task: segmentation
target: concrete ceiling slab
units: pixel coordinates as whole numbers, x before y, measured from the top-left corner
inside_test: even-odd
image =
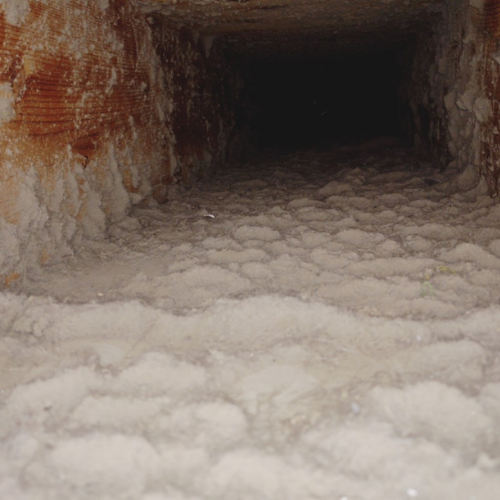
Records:
[[[323,51],[365,50],[377,45],[393,44],[411,37],[430,17],[441,11],[446,0],[135,0],[146,13],[157,12],[170,22],[188,27],[206,36],[214,36],[238,50],[257,53],[288,53]]]

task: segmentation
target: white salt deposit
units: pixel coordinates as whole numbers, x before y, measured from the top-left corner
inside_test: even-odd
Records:
[[[443,175],[399,150],[390,154],[347,159],[332,153],[306,153],[239,166],[190,191],[174,188],[165,207],[134,207],[129,217],[111,229],[108,241],[86,241],[75,258],[25,281],[22,295],[0,294],[0,499],[242,499],[419,499],[498,500],[500,488],[500,209],[481,189],[458,193]]]
[[[5,15],[5,19],[7,23],[17,26],[20,26],[26,17],[29,11],[30,6],[29,4],[29,0],[16,0],[16,3],[9,0],[0,0],[0,5],[4,11]]]

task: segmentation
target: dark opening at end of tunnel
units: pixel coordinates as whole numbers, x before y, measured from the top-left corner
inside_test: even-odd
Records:
[[[251,141],[256,148],[290,150],[309,148],[325,149],[339,144],[352,143],[382,137],[394,137],[406,145],[411,145],[411,127],[408,123],[408,106],[404,101],[404,94],[401,90],[412,53],[411,46],[406,46],[374,52],[347,56],[324,56],[320,58],[253,61],[247,65],[247,79],[249,104],[245,118],[247,131]]]

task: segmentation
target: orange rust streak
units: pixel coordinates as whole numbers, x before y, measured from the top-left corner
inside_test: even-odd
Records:
[[[155,109],[152,103],[160,89],[149,87],[148,66],[137,61],[137,44],[133,16],[127,17],[118,13],[127,6],[120,0],[114,0],[114,8],[107,9],[105,13],[94,3],[88,4],[80,0],[72,0],[64,7],[57,10],[40,1],[32,1],[26,24],[42,31],[48,37],[47,46],[51,47],[50,53],[37,51],[32,48],[32,37],[27,35],[19,28],[6,24],[4,18],[0,18],[0,30],[5,39],[0,51],[0,81],[13,81],[22,77],[15,105],[16,117],[8,126],[12,129],[22,129],[24,134],[36,135],[72,134],[75,139],[100,129],[126,123],[131,115],[137,122],[141,120],[141,115],[152,115]],[[83,16],[87,25],[98,26],[104,19],[117,27],[122,48],[118,65],[115,45],[97,37],[90,53],[88,39],[81,46],[87,52],[78,57],[71,44],[84,36]],[[110,84],[114,62],[118,66],[116,80]],[[134,82],[126,78],[119,79],[121,75],[134,75]],[[146,83],[147,93],[138,86],[141,81]],[[85,12],[85,16],[73,14],[78,9]]]
[[[163,156],[164,145],[162,124],[158,118],[157,106],[163,91],[158,81],[152,81],[150,70],[151,47],[149,43],[149,29],[131,5],[123,0],[110,0],[108,9],[102,10],[98,3],[85,0],[69,0],[63,4],[32,0],[27,15],[20,27],[8,25],[0,8],[0,83],[11,84],[13,113],[9,120],[0,125],[0,145],[4,150],[9,148],[14,152],[15,168],[20,172],[33,166],[38,169],[39,179],[47,179],[44,188],[50,190],[50,181],[58,170],[57,159],[68,154],[68,146],[78,162],[86,166],[91,159],[107,155],[109,143],[128,145],[138,135],[139,140],[130,160],[143,165],[153,152]],[[15,225],[20,221],[17,180],[8,176],[10,167],[4,154],[0,160],[0,217]],[[165,167],[165,158],[161,156],[158,166],[150,165],[150,175],[158,175]],[[130,172],[123,166],[127,189],[136,192]],[[108,173],[98,172],[104,180]]]
[[[500,2],[497,0],[486,0],[484,6],[485,26],[488,32],[492,35],[496,37],[500,37]]]

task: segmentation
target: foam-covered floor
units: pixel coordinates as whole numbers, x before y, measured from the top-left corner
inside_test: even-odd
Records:
[[[288,499],[368,500],[418,498],[426,499],[497,500],[500,489],[500,207],[479,188],[463,190],[468,178],[452,179],[400,150],[347,157],[338,153],[303,153],[235,167],[186,192],[173,187],[169,204],[162,207],[135,207],[128,218],[111,230],[108,241],[87,242],[72,259],[25,281],[22,295],[0,295],[0,498],[17,499]]]

